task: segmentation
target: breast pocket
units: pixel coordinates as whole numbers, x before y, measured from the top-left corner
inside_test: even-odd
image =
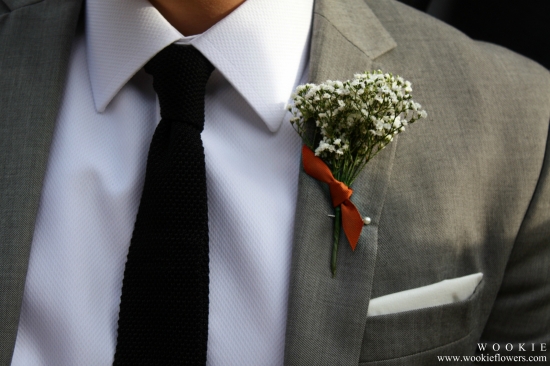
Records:
[[[470,297],[465,300],[447,304],[383,315],[367,317],[359,365],[367,365],[371,366],[380,365],[392,366],[397,365],[425,365],[438,364],[437,355],[469,355],[475,352],[475,341],[473,332],[476,328],[484,283],[482,279]]]

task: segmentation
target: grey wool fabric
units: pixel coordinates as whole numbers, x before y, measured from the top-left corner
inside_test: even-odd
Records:
[[[81,2],[75,1],[0,0],[0,365],[9,365],[15,341],[32,237],[51,140],[63,89],[72,42],[75,33]]]
[[[550,153],[547,145],[550,115],[550,73],[540,65],[500,47],[476,41],[430,17],[392,0],[318,0],[315,4],[310,55],[310,79],[314,82],[351,79],[354,73],[376,69],[400,75],[413,83],[414,99],[422,104],[429,116],[408,129],[367,165],[353,186],[353,200],[362,215],[371,217],[372,223],[364,227],[355,253],[343,244],[339,252],[337,277],[332,278],[329,270],[332,224],[326,213],[332,210],[327,187],[302,172],[300,178],[291,273],[285,356],[285,365],[437,365],[437,355],[474,355],[477,343],[550,343]],[[81,4],[72,0],[0,1],[0,259],[0,365],[9,365],[14,345],[32,235],[56,112],[63,86],[71,39],[74,34]],[[480,272],[484,278],[470,298],[461,302],[382,316],[366,317],[370,299]],[[538,355],[534,352],[521,352],[516,349],[505,354]]]

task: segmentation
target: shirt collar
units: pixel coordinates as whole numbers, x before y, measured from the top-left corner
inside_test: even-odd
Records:
[[[275,131],[280,127],[286,111],[285,107],[293,88],[299,81],[307,61],[308,41],[314,0],[302,0],[298,2],[291,0],[248,0],[234,11],[203,34],[187,40],[161,16],[159,12],[146,0],[87,0],[86,5],[86,35],[89,70],[95,105],[98,112],[103,112],[117,93],[144,64],[157,53],[170,44],[183,39],[200,50],[240,93],[263,120],[271,131]]]

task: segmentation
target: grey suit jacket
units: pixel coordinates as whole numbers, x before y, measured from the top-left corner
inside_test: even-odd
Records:
[[[362,214],[372,219],[372,224],[364,227],[355,253],[344,245],[339,249],[339,273],[332,279],[329,271],[332,224],[326,213],[332,211],[326,186],[301,172],[290,289],[285,358],[286,365],[438,365],[437,355],[473,355],[478,340],[491,343],[544,342],[550,341],[550,156],[547,145],[550,110],[550,74],[537,64],[494,45],[472,41],[459,32],[423,14],[389,0],[318,0],[315,6],[310,71],[312,81],[350,79],[355,72],[377,69],[401,75],[413,82],[415,98],[428,112],[429,118],[412,126],[373,160],[355,182],[353,200]],[[1,0],[0,11],[0,365],[10,364],[16,334],[30,248],[48,153],[64,82],[68,58],[81,6],[81,0]],[[366,317],[370,299],[377,297],[483,271],[484,278],[472,296],[465,301],[376,317]],[[535,352],[518,352],[529,357]]]

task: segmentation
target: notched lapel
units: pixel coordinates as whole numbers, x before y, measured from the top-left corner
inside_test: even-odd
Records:
[[[396,47],[397,45],[392,37],[383,26],[371,9],[366,5],[363,0],[349,0],[345,1],[337,0],[325,0],[316,2],[315,13],[316,15],[324,18],[329,22],[347,39],[349,43],[360,49],[366,55],[371,59],[374,59]]]
[[[322,0],[315,3],[311,50],[310,55],[310,81],[315,82],[321,82],[329,78],[344,80],[352,78],[355,73],[365,71],[370,68],[372,60],[390,51],[396,47],[396,43],[377,18],[370,8],[361,0]]]
[[[13,0],[4,2],[11,6],[27,5],[5,14],[0,19],[0,86],[0,171],[0,365],[10,365],[17,330],[33,232],[51,140],[63,88],[71,45],[74,37],[81,1],[65,0],[42,1],[32,5],[35,1],[19,1]]]
[[[362,215],[370,217],[373,223],[364,227],[356,251],[352,252],[342,233],[338,255],[338,271],[335,278],[331,278],[330,261],[332,244],[333,220],[326,215],[334,213],[326,185],[310,177],[302,171],[300,175],[290,287],[285,354],[285,365],[358,365],[372,285],[378,240],[378,224],[384,201],[397,145],[395,141],[370,162],[353,185],[354,192],[352,199]],[[329,79],[351,79],[355,73],[370,70],[373,59],[391,50],[396,44],[366,4],[359,0],[334,1],[325,0],[316,2],[314,14],[312,46],[310,54],[310,81],[319,82]]]

